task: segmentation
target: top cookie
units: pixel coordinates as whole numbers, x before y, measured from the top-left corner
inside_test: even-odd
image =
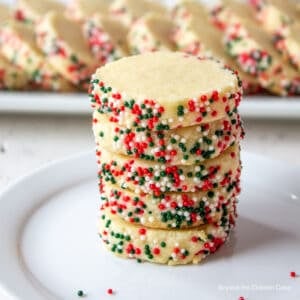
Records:
[[[110,117],[110,121],[121,124],[130,128],[135,127],[146,128],[150,130],[164,130],[218,120],[235,111],[241,98],[241,83],[235,73],[220,63],[210,59],[203,59],[181,53],[161,52],[155,52],[121,59],[98,69],[93,77],[91,87],[91,95],[93,106],[99,113],[106,114]]]

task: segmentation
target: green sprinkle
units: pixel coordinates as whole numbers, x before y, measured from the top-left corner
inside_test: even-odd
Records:
[[[85,297],[86,296],[84,292],[81,290],[80,289],[77,293],[77,296],[80,297]]]
[[[213,198],[215,194],[213,191],[209,191],[207,195],[208,195],[209,198]]]
[[[161,242],[160,244],[162,248],[165,248],[166,247],[166,243],[165,242]]]

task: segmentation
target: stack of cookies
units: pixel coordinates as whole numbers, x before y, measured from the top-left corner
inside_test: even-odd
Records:
[[[181,53],[163,52],[154,52],[122,59],[99,68],[92,78],[90,93],[93,110],[93,128],[97,146],[97,158],[101,199],[101,215],[99,221],[99,234],[107,248],[118,256],[156,263],[174,265],[200,262],[203,258],[217,250],[226,240],[235,223],[237,197],[240,191],[239,185],[241,168],[239,142],[243,136],[243,130],[237,108],[242,97],[241,82],[235,73],[217,61],[199,58]]]

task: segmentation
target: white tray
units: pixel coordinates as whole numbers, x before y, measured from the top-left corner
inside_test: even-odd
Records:
[[[244,168],[243,173],[243,191],[238,208],[239,217],[235,231],[228,243],[201,265],[172,267],[154,265],[147,263],[139,264],[132,260],[125,260],[115,257],[104,249],[97,234],[96,219],[100,198],[97,190],[95,157],[92,152],[57,163],[54,163],[27,176],[9,187],[0,197],[0,299],[11,300],[77,300],[76,291],[82,289],[88,294],[85,300],[108,299],[135,300],[170,299],[174,300],[189,299],[215,300],[220,299],[238,299],[243,296],[247,299],[300,300],[300,277],[292,278],[289,273],[293,271],[300,273],[299,251],[300,247],[300,188],[299,183],[300,171],[284,164],[255,155],[243,153]],[[110,287],[117,293],[112,297],[106,293]]]
[[[0,92],[0,113],[35,114],[50,114],[73,115],[91,115],[90,102],[87,94],[65,94],[43,93],[35,93],[25,92],[21,93],[13,92]],[[245,97],[240,107],[240,112],[244,118],[261,118],[265,119],[269,118],[278,119],[292,119],[300,120],[300,97],[282,98],[267,96],[253,96],[249,97]]]

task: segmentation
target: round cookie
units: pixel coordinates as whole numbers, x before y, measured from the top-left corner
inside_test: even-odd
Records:
[[[275,94],[282,95],[300,95],[300,76],[293,68],[285,64],[281,57],[274,48],[269,35],[262,31],[257,31],[257,25],[254,21],[247,7],[242,3],[235,1],[233,5],[231,1],[223,7],[213,10],[213,19],[217,20],[218,26],[224,29],[224,44],[228,54],[234,58],[244,71],[257,76],[262,86],[267,90]]]
[[[101,197],[101,211],[105,209],[128,222],[145,226],[149,228],[159,228],[163,229],[174,228],[180,229],[194,227],[201,225],[218,221],[221,219],[223,211],[227,209],[231,205],[233,200],[238,196],[240,190],[239,177],[233,182],[221,188],[207,191],[192,193],[165,193],[157,197],[147,194],[136,194],[127,189],[123,189],[116,185],[112,185],[103,181],[99,184]]]
[[[63,76],[68,80],[77,86],[85,88],[89,80],[91,75],[96,69],[96,63],[83,36],[81,25],[64,17],[62,14],[51,12],[50,11],[36,27],[37,39],[37,43],[47,57],[47,59],[52,66]]]
[[[97,150],[99,173],[99,178],[107,182],[118,185],[123,188],[127,188],[138,194],[142,192],[157,196],[167,192],[189,192],[206,191],[215,188],[225,186],[235,180],[240,171],[240,164],[239,145],[235,144],[217,157],[212,159],[206,160],[198,165],[186,166],[179,165],[177,166],[131,158],[127,156],[120,155],[108,152],[99,146]]]
[[[174,30],[173,38],[175,41],[179,50],[195,55],[200,56],[213,57],[221,61],[226,65],[237,71],[243,84],[243,89],[245,94],[255,94],[263,91],[263,89],[257,78],[243,71],[239,66],[234,59],[229,56],[225,51],[222,42],[223,38],[223,34],[211,24],[209,17],[209,13],[206,8],[198,2],[194,1],[184,1],[178,4],[177,4],[172,13],[174,21],[177,25],[175,32]]]
[[[84,35],[88,42],[91,51],[99,63],[104,64],[116,60],[129,54],[126,38],[128,30],[123,24],[116,20],[110,17],[106,16],[102,16],[97,14],[92,18],[88,19],[85,23],[83,27]]]
[[[154,52],[145,54],[124,58],[99,68],[92,78],[90,89],[90,95],[92,103],[92,107],[100,113],[109,116],[110,121],[129,128],[144,128],[158,131],[210,122],[221,119],[236,110],[242,97],[241,82],[234,72],[221,64],[211,59],[204,59],[177,52]]]
[[[68,4],[66,13],[68,17],[77,21],[83,21],[87,20],[92,17],[95,13],[103,15],[107,15],[108,13],[111,2],[110,0],[96,0],[98,1],[90,0],[73,0]]]
[[[228,237],[231,230],[234,226],[236,217],[235,208],[234,204],[232,209],[225,214],[218,223],[200,226],[195,228],[183,230],[177,230],[151,229],[135,225],[128,223],[107,211],[103,212],[99,220],[99,235],[107,249],[119,257],[137,259],[138,262],[147,261],[153,263],[172,265],[196,264],[201,262],[204,258],[218,250],[220,246],[224,244]]]
[[[43,1],[35,0],[18,0],[15,12],[15,18],[19,21],[26,22],[24,23],[31,24],[35,23],[38,21],[47,13],[50,11],[61,12],[65,11],[65,6],[60,2],[53,0],[41,0]]]
[[[28,88],[29,80],[27,74],[20,68],[9,63],[4,57],[0,56],[0,90],[22,90],[26,88]]]
[[[243,138],[244,132],[239,114],[235,113],[222,119],[209,123],[194,126],[168,130],[169,131],[155,131],[131,129],[126,128],[109,121],[107,117],[95,111],[93,115],[93,129],[96,142],[102,147],[115,153],[125,155],[150,161],[163,162],[174,165],[187,165],[198,164],[204,160],[216,157],[225,151],[233,142],[237,142]]]
[[[112,16],[121,21],[125,26],[130,26],[138,19],[148,12],[152,12],[162,14],[167,14],[167,9],[157,1],[141,0],[116,0],[112,2],[110,8],[110,12]]]
[[[1,53],[8,61],[24,70],[27,74],[31,82],[35,87],[44,90],[68,92],[73,91],[76,89],[57,72],[53,68],[47,61],[42,53],[38,48],[36,44],[35,35],[33,30],[30,26],[26,26],[19,22],[11,21],[0,28],[0,37]]]
[[[153,13],[149,13],[139,19],[132,25],[127,38],[130,49],[132,54],[137,54],[144,53],[152,51],[175,51],[176,46],[171,37],[174,29],[174,25],[170,19],[163,15]]]

